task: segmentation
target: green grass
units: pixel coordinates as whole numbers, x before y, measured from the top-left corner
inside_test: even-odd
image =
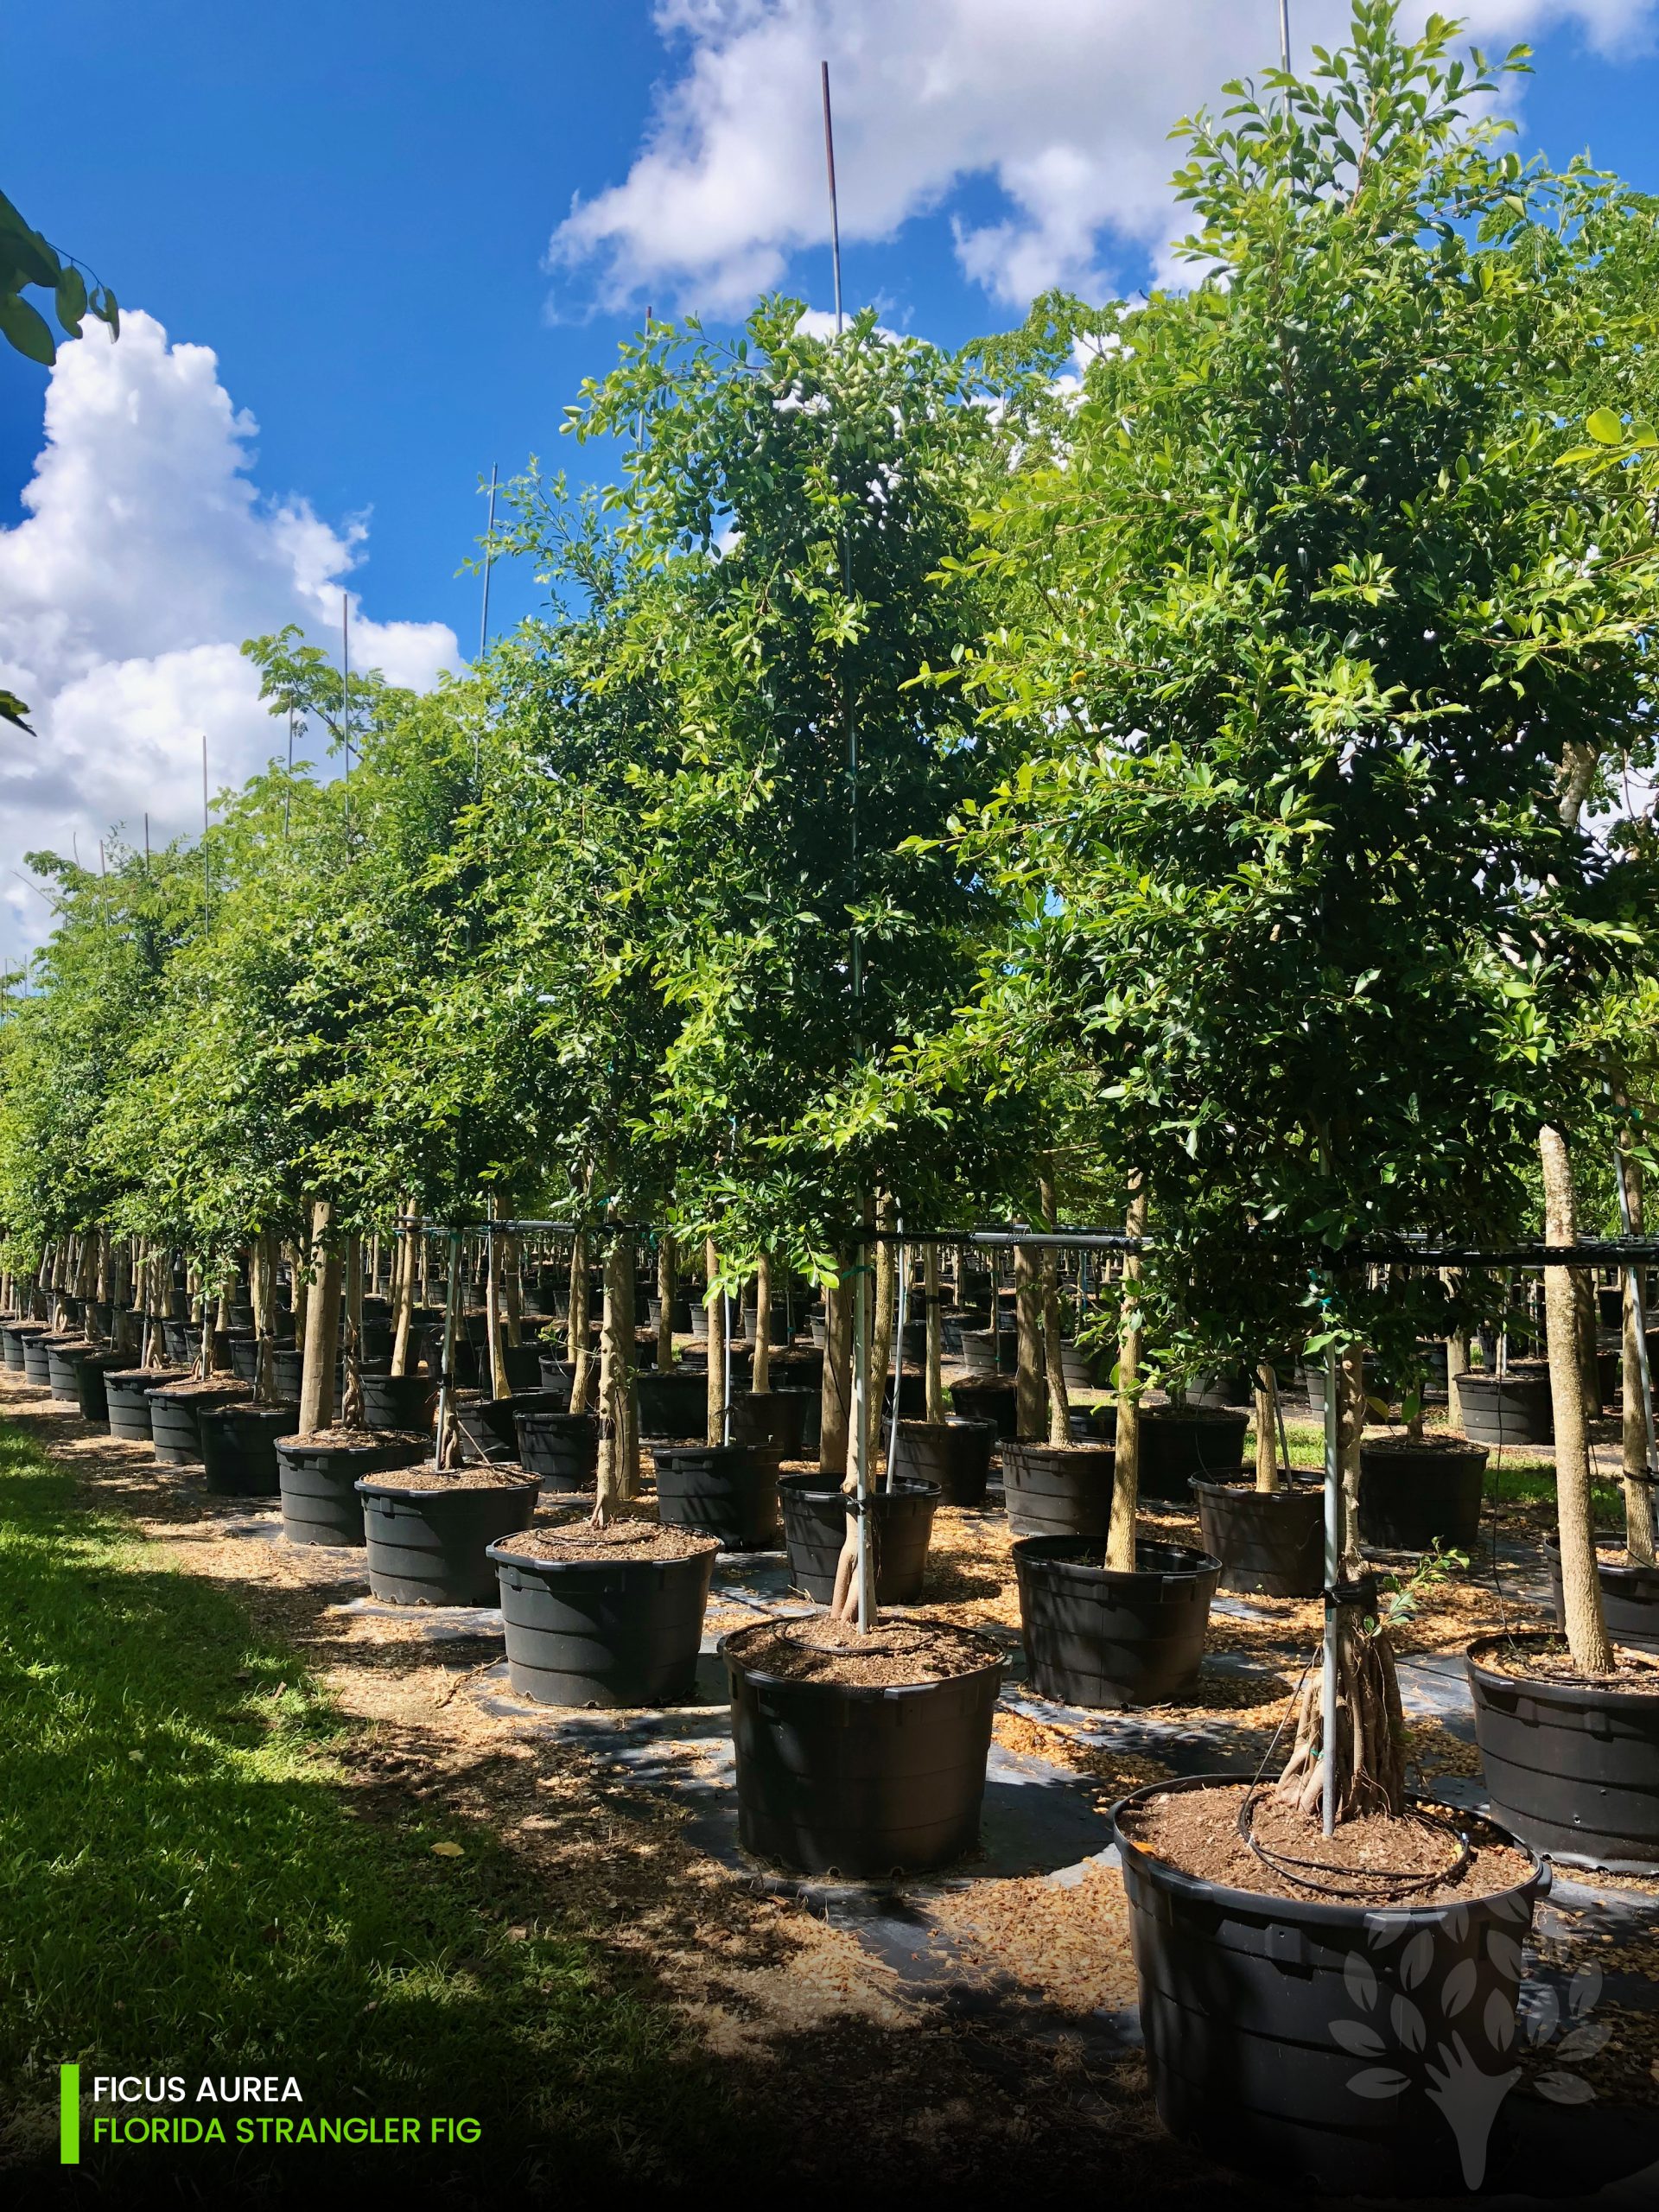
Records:
[[[668,2180],[717,2156],[725,2123],[699,2068],[683,2053],[666,2006],[607,1985],[601,1961],[534,1916],[547,1904],[493,1839],[410,1804],[405,1820],[365,1818],[334,1759],[346,1726],[296,1654],[256,1630],[234,1594],[177,1570],[116,1515],[76,1503],[72,1479],[14,1429],[0,1426],[0,2073],[9,2109],[4,2155],[13,2167],[55,2158],[58,2063],[79,2059],[88,2093],[94,2070],[186,2074],[254,2072],[295,2073],[311,2113],[477,2115],[493,2178],[540,2169],[551,2145],[562,2182],[622,2174]],[[362,2153],[385,2179],[410,2152]],[[436,1841],[461,1843],[464,1857],[435,1855]],[[347,2154],[329,2152],[328,2173],[343,2176]],[[112,2154],[130,2176],[134,2152]]]

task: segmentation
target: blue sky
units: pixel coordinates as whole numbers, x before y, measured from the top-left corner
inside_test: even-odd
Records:
[[[1173,116],[1276,41],[1274,0],[475,0],[467,7],[389,0],[0,0],[10,123],[1,183],[32,219],[181,343],[216,357],[168,357],[159,334],[64,395],[64,440],[86,439],[86,467],[60,456],[58,537],[25,540],[21,499],[41,448],[45,373],[0,350],[0,519],[37,593],[29,629],[0,630],[0,676],[22,669],[41,708],[43,759],[18,768],[4,795],[22,823],[6,848],[91,836],[145,791],[170,827],[209,719],[229,772],[243,772],[265,737],[235,697],[232,629],[325,606],[353,519],[364,528],[348,580],[365,625],[406,673],[439,656],[444,625],[469,654],[476,643],[478,583],[455,575],[483,522],[475,483],[494,461],[509,474],[533,451],[584,467],[559,432],[562,409],[652,302],[728,317],[759,282],[781,281],[827,307],[816,59],[828,52],[836,74],[849,296],[879,300],[886,320],[950,343],[1014,321],[1033,284],[1058,277],[1097,289],[1144,283],[1171,228],[1163,193]],[[1529,36],[1539,73],[1523,95],[1522,145],[1561,158],[1581,149],[1659,189],[1659,70],[1650,0],[1476,0],[1485,45]],[[130,505],[165,504],[194,467],[204,483],[154,543],[84,505],[112,476]],[[1292,0],[1299,42],[1339,23],[1339,0]],[[533,599],[528,580],[498,575],[493,607],[507,620]],[[229,484],[247,499],[232,541],[213,536]],[[224,396],[257,421],[257,436],[233,444]],[[164,380],[170,428],[159,435],[146,378]],[[129,758],[131,774],[99,785],[103,754]],[[70,630],[73,653],[30,642]]]

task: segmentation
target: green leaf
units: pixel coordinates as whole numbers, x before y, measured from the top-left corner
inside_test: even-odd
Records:
[[[1605,446],[1617,446],[1624,443],[1625,434],[1623,420],[1614,410],[1602,407],[1592,413],[1586,420],[1586,427],[1589,436],[1599,444]]]
[[[78,270],[71,264],[66,265],[58,281],[55,291],[55,308],[60,325],[73,336],[79,337],[82,321],[87,310],[87,295],[86,284]]]
[[[5,689],[0,689],[0,720],[10,722],[28,734],[34,734],[25,718],[29,710],[25,702]]]
[[[56,346],[50,328],[35,308],[16,293],[0,295],[0,332],[17,352],[49,367],[56,359]]]

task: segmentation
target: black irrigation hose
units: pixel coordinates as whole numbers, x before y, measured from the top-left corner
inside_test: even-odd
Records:
[[[1379,1904],[1425,1891],[1456,1878],[1468,1864],[1471,1849],[1468,1835],[1439,1816],[1414,1806],[1402,1816],[1425,1829],[1453,1840],[1458,1847],[1450,1866],[1415,1875],[1384,1869],[1334,1869],[1320,1861],[1300,1859],[1263,1844],[1253,1833],[1252,1816],[1259,1791],[1254,1784],[1241,1803],[1236,1825],[1241,1840],[1265,1866],[1297,1887],[1344,1902]],[[1348,1878],[1335,1883],[1309,1878],[1315,1873],[1328,1875],[1345,1871]],[[1382,1899],[1361,1885],[1388,1885],[1391,1895]]]

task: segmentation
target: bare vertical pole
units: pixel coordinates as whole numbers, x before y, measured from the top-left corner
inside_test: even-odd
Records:
[[[144,852],[144,861],[146,880],[149,877],[150,863],[149,819],[147,810],[143,816]]]
[[[347,830],[350,825],[351,731],[349,714],[349,596],[342,589],[342,683],[341,722],[345,756],[345,814]]]
[[[1323,1751],[1322,1827],[1325,1835],[1333,1835],[1337,1808],[1338,1612],[1334,1595],[1341,1568],[1341,1511],[1342,1501],[1338,1412],[1339,1358],[1333,1343],[1325,1352],[1324,1576],[1325,1581],[1321,1691],[1321,1727]]]
[[[826,167],[830,201],[836,334],[842,334],[844,321],[837,194],[828,60],[820,61]],[[848,751],[849,840],[853,895],[857,896],[860,852],[858,823],[859,746],[851,696],[843,666],[841,680]],[[855,927],[851,937],[849,969],[852,995],[855,1001],[862,996],[861,945]],[[841,543],[843,590],[851,596],[850,550],[843,531]]]
[[[837,336],[842,333],[843,326],[842,264],[838,217],[838,200],[835,157],[829,67],[826,60],[821,61],[821,86],[827,175],[830,214],[834,296]]]
[[[487,515],[486,554],[484,566],[479,654],[481,660],[486,649],[488,632],[491,570],[493,561],[493,543],[498,486],[498,465],[493,462]]]
[[[852,1421],[855,1490],[855,1582],[860,1631],[868,1634],[876,1624],[874,1552],[869,1539],[871,1498],[868,1402],[868,1287],[871,1274],[869,1245],[859,1243],[853,1270],[854,1332]]]
[[[291,782],[294,765],[295,730],[296,716],[294,709],[290,706],[288,721],[287,774],[288,783],[284,790],[284,839],[289,836],[291,800]]]
[[[903,1242],[902,1216],[896,1216],[895,1225],[900,1240],[895,1250],[896,1278],[894,1339],[896,1348],[892,1362],[893,1402],[890,1427],[885,1487],[891,1491],[894,1486],[904,1370],[904,1339],[906,1323],[909,1263],[907,1248]]]
[[[1290,41],[1289,0],[1279,0],[1278,12],[1281,70],[1288,75],[1290,68]]]
[[[1656,1443],[1655,1414],[1651,1369],[1649,1356],[1643,1265],[1635,1260],[1626,1260],[1624,1268],[1628,1293],[1636,1318],[1634,1341],[1637,1381],[1643,1420],[1648,1476],[1659,1475],[1659,1448]],[[1614,1160],[1621,1223],[1624,1236],[1629,1240],[1635,1236],[1630,1184],[1626,1181],[1629,1163],[1622,1146],[1616,1143]]]
[[[208,925],[210,914],[211,861],[207,840],[209,828],[208,760],[207,737],[205,732],[202,735],[202,789],[204,833],[203,853],[204,908],[204,932]]]

